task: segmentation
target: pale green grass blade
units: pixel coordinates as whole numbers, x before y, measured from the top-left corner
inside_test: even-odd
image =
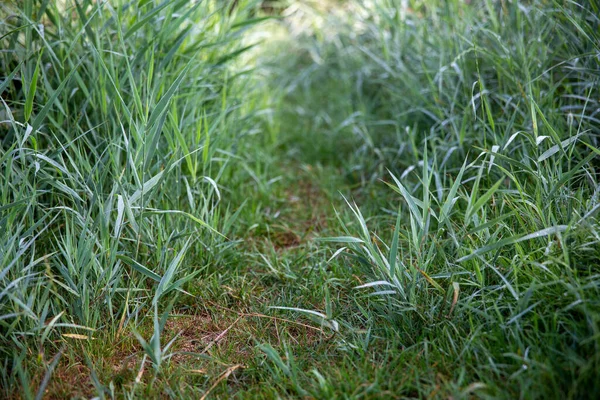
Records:
[[[485,204],[487,204],[490,199],[497,191],[505,180],[506,178],[504,177],[500,179],[489,189],[480,197],[477,200],[473,205],[468,208],[465,216],[465,220],[468,224],[473,215],[479,211]]]
[[[29,87],[24,107],[24,112],[25,122],[29,121],[33,108],[33,103],[35,96],[37,88],[37,83],[39,75],[42,53],[44,51],[40,51],[34,72],[32,78],[31,82],[29,82]]]
[[[524,241],[549,236],[566,231],[569,227],[565,225],[559,225],[552,227],[543,229],[530,234],[513,236],[508,238],[502,239],[492,244],[481,247],[475,250],[470,254],[462,257],[457,260],[457,262],[461,262],[469,260],[479,255],[502,248],[502,247]]]
[[[31,124],[33,131],[37,131],[39,129],[58,97],[58,96],[62,94],[65,87],[79,66],[83,62],[79,60],[79,62],[69,73],[65,78],[53,92],[48,101],[36,116]]]

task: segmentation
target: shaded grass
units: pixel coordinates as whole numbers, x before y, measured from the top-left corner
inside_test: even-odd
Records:
[[[341,167],[359,207],[349,201],[354,220],[350,223],[346,212],[340,213],[341,230],[325,242],[340,242],[350,266],[371,277],[360,286],[373,298],[367,311],[388,321],[404,347],[429,353],[422,370],[434,367],[446,380],[443,386],[430,377],[414,390],[399,388],[396,393],[412,396],[443,395],[440,390],[471,390],[479,396],[506,397],[593,396],[597,390],[597,250],[597,129],[593,99],[598,90],[597,49],[592,42],[598,22],[591,5],[556,3],[466,5],[458,2],[410,2],[412,9],[402,9],[391,2],[381,1],[367,4],[349,4],[346,19],[327,13],[316,29],[301,6],[295,9],[302,34],[294,45],[297,56],[289,63],[301,66],[299,74],[281,78],[287,90],[281,118],[292,121],[289,129],[282,128],[283,143],[300,143],[291,156]],[[391,185],[391,195],[375,187],[380,179]],[[418,371],[412,371],[410,382],[419,381]]]
[[[1,387],[5,396],[111,397],[363,398],[472,398],[594,398],[598,391],[598,128],[598,12],[595,2],[449,2],[377,0],[333,3],[293,2],[281,6],[282,19],[253,19],[256,2],[240,1],[234,9],[215,2],[68,3],[64,5],[29,1],[18,7],[2,5],[4,40],[10,50],[2,54],[4,117],[2,122],[0,232]],[[249,48],[262,35],[269,35],[268,42]]]

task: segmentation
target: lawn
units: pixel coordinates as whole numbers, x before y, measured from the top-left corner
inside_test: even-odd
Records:
[[[191,398],[313,398],[320,399],[421,398],[600,399],[600,2],[557,0],[297,0],[201,0],[23,0],[0,5],[0,398]]]

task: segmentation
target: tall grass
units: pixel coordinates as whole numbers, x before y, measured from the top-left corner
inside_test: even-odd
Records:
[[[42,397],[65,356],[85,365],[99,397],[159,395],[152,383],[163,374],[173,397],[187,393],[168,367],[178,335],[166,342],[167,319],[188,304],[223,311],[216,286],[224,286],[238,318],[220,330],[219,339],[230,332],[233,357],[215,381],[195,384],[191,393],[208,395],[240,367],[239,355],[249,364],[234,390],[259,396],[359,397],[391,394],[410,397],[595,398],[599,396],[600,330],[600,187],[598,183],[600,61],[598,2],[393,0],[277,2],[260,8],[258,1],[26,1],[0,5],[0,94],[0,362],[1,396]],[[143,357],[128,386],[118,387],[98,376],[92,358],[98,338],[114,344],[129,333]],[[279,220],[280,212],[317,215],[311,184],[325,186],[333,198],[343,191],[345,204],[320,221],[321,229],[301,227],[302,214]],[[309,318],[314,336],[282,335],[278,326],[298,322],[260,313],[265,310]],[[281,245],[259,246],[285,227]],[[237,295],[220,277],[244,280]],[[336,173],[320,182],[299,182],[307,177]],[[251,325],[249,318],[264,318],[276,325]],[[284,181],[295,187],[273,189]],[[251,357],[246,342],[256,343]]]
[[[0,352],[4,361],[0,379],[6,391],[19,379],[23,388],[32,387],[24,359],[37,356],[43,366],[68,340],[95,337],[97,330],[113,336],[147,313],[157,313],[161,297],[183,291],[183,286],[208,267],[221,262],[234,216],[221,203],[219,178],[228,164],[227,153],[243,126],[238,110],[239,89],[228,63],[244,51],[239,40],[243,29],[219,2],[166,1],[118,2],[73,1],[59,2],[28,0],[21,3],[0,5],[1,28],[2,114],[0,154],[1,187],[0,192]],[[235,10],[242,19],[245,9]]]
[[[347,202],[355,221],[349,223],[340,210],[341,234],[322,242],[342,242],[350,264],[372,278],[357,288],[368,294],[373,312],[392,322],[403,346],[418,354],[425,352],[438,370],[459,386],[471,384],[478,395],[540,397],[594,397],[598,395],[600,288],[598,281],[599,250],[598,103],[600,82],[598,5],[594,2],[518,2],[406,1],[347,2],[343,11],[320,13],[321,23],[306,16],[315,11],[297,7],[288,30],[296,35],[295,58],[290,61],[301,72],[279,82],[288,92],[279,113],[293,122],[281,142],[289,143],[290,154],[302,161],[336,164],[350,182],[357,185],[357,202]],[[377,187],[381,179],[397,194],[392,200]],[[373,202],[381,208],[374,214]]]

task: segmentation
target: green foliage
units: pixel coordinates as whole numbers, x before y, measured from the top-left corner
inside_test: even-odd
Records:
[[[315,61],[306,66],[301,96],[290,90],[289,100],[317,122],[328,109],[348,110],[349,117],[327,114],[332,133],[334,142],[351,139],[356,143],[350,152],[337,151],[335,160],[364,188],[381,178],[400,196],[382,206],[387,213],[370,223],[355,203],[348,203],[356,222],[350,223],[340,214],[345,236],[325,240],[343,243],[351,264],[371,277],[371,281],[356,287],[381,300],[375,309],[395,326],[404,346],[432,345],[431,356],[454,380],[465,377],[481,386],[476,393],[494,396],[575,397],[598,394],[598,282],[598,175],[596,159],[598,144],[597,98],[599,85],[597,37],[598,18],[591,5],[493,2],[480,5],[458,2],[412,1],[406,10],[386,1],[350,5],[347,18],[332,38],[311,37],[299,42]],[[321,82],[322,76],[342,76],[353,85],[340,84],[329,98]],[[309,141],[320,140],[298,128],[289,140],[306,135]],[[329,20],[320,29],[327,31]]]
[[[115,332],[149,308],[155,312],[161,297],[179,290],[206,268],[226,256],[225,237],[218,230],[234,223],[231,213],[217,205],[220,199],[218,178],[227,162],[214,154],[230,150],[244,124],[234,106],[241,94],[222,55],[227,52],[240,56],[245,50],[231,19],[226,19],[218,2],[165,1],[119,2],[70,1],[58,2],[27,0],[20,4],[1,4],[3,53],[0,57],[0,70],[7,72],[2,82],[4,119],[0,128],[0,172],[2,176],[0,220],[0,332],[0,351],[3,359],[11,359],[15,348],[28,348],[35,354],[52,353],[65,335],[87,335],[99,329]],[[3,382],[16,380],[20,368],[3,368]]]
[[[600,393],[600,323],[599,136],[600,40],[597,2],[413,0],[325,1],[65,1],[27,0],[0,5],[0,95],[0,397],[127,397],[352,398],[389,397],[596,398]]]

